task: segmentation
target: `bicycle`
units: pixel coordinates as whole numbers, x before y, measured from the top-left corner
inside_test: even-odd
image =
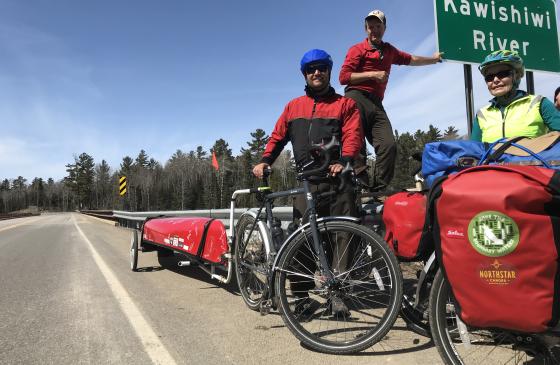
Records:
[[[241,191],[237,194],[257,193],[262,203],[257,213],[250,211],[242,215],[236,227],[234,258],[239,289],[246,304],[253,310],[260,309],[262,314],[268,313],[272,307],[277,308],[284,322],[293,334],[308,347],[321,352],[335,354],[352,353],[366,349],[383,338],[395,322],[401,304],[402,292],[402,277],[395,257],[381,237],[359,223],[358,218],[346,217],[317,217],[316,203],[331,194],[324,195],[312,193],[310,179],[314,176],[323,176],[327,170],[330,159],[329,150],[334,144],[334,140],[325,146],[314,146],[312,153],[317,158],[298,171],[297,179],[304,186],[285,191],[273,192],[267,187]],[[310,221],[300,227],[284,240],[278,220],[273,216],[272,208],[275,198],[305,194]],[[345,271],[337,272],[332,269],[331,263],[335,257],[343,257],[347,252],[339,252],[340,243],[346,243],[349,259]],[[347,313],[336,312],[341,300],[347,308]],[[324,158],[321,167],[315,168],[318,158]]]
[[[407,260],[397,257],[403,278],[403,294],[402,305],[399,313],[409,329],[418,334],[427,337],[431,337],[429,318],[429,295],[433,279],[437,269],[437,260],[435,260],[435,253],[432,252],[425,260]],[[383,220],[383,214],[384,202],[379,201],[379,197],[387,197],[398,192],[406,191],[411,192],[420,192],[428,190],[424,185],[424,181],[419,168],[413,172],[415,187],[402,190],[378,190],[358,181],[357,188],[359,198],[377,198],[377,200],[364,205],[361,212],[362,224],[368,226],[381,237],[385,237],[385,228]],[[421,153],[414,153],[409,158],[421,162]]]
[[[501,328],[479,328],[466,324],[458,314],[459,310],[458,302],[454,294],[461,295],[460,288],[453,290],[447,278],[450,268],[441,266],[434,278],[429,299],[429,315],[432,337],[443,361],[450,365],[490,363],[495,364],[560,364],[560,325],[537,333],[523,332]],[[544,167],[550,168],[546,161],[528,148],[515,144],[522,136],[508,141],[502,140],[496,142],[504,142],[501,147],[494,149],[494,145],[490,146],[479,161],[472,159],[471,166],[480,166],[489,164],[496,161],[511,144],[518,147],[542,163]],[[442,263],[445,255],[442,245],[437,251]],[[500,210],[493,206],[483,205],[482,210]],[[487,297],[490,303],[502,304],[491,297]],[[502,188],[502,184],[494,185],[489,184],[491,188],[496,189]],[[531,318],[531,307],[527,307],[527,318]],[[500,196],[501,201],[507,201],[510,196]],[[523,318],[514,318],[515,321],[523,322]],[[477,288],[476,283],[469,281],[468,285],[473,285]],[[464,306],[461,314],[466,316],[466,311]],[[458,249],[459,245],[454,245],[454,250]],[[515,305],[513,299],[509,305]],[[503,307],[497,307],[501,312]],[[482,182],[477,188],[481,188]],[[520,277],[524,275],[517,273]],[[558,285],[557,280],[554,285]]]
[[[455,305],[451,295],[451,288],[440,269],[434,279],[430,297],[430,321],[433,340],[444,362],[451,365],[470,364],[547,364],[560,364],[560,329],[540,334],[517,333],[512,331],[497,329],[479,329],[470,327],[463,323],[455,311]]]

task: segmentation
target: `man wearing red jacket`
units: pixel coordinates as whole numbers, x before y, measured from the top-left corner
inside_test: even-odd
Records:
[[[365,17],[365,29],[368,37],[362,42],[351,47],[347,54],[338,79],[342,85],[348,85],[345,89],[345,96],[355,100],[360,111],[365,136],[369,143],[374,147],[376,156],[373,185],[379,187],[387,186],[393,177],[397,150],[393,135],[392,126],[382,104],[392,64],[417,66],[434,64],[441,61],[441,53],[437,52],[431,57],[416,56],[399,50],[382,39],[386,29],[386,18],[383,12],[379,10],[373,10]],[[361,159],[360,165],[365,164],[365,150]]]
[[[332,176],[339,174],[347,162],[353,163],[363,146],[363,136],[358,109],[354,101],[335,93],[334,89],[330,86],[330,77],[333,63],[331,58],[324,50],[312,49],[304,55],[300,63],[300,69],[306,81],[305,95],[292,100],[287,104],[272,133],[260,163],[253,168],[253,174],[261,179],[264,170],[272,164],[289,140],[292,144],[295,161],[299,168],[311,160],[310,149],[313,144],[328,143],[334,135],[341,144],[340,151],[330,165],[329,169]],[[317,205],[318,216],[358,216],[354,187],[347,184],[346,191],[331,197],[332,201]],[[348,254],[349,250],[341,247],[332,254],[342,256],[333,258],[333,270],[343,272],[347,265]],[[306,292],[314,285],[310,284],[292,282],[292,289],[301,300],[302,308],[309,300]],[[294,202],[294,218],[302,218],[305,223],[306,201],[304,195],[297,195]],[[331,300],[331,311],[337,315],[347,315],[348,309],[340,298],[334,296]],[[323,193],[335,189],[339,182],[334,180],[330,183],[321,183],[312,185],[312,191]],[[349,240],[338,240],[337,245],[346,245]],[[314,265],[313,261],[306,264],[308,266]],[[305,262],[305,257],[300,258]]]
[[[330,77],[332,66],[332,58],[323,50],[314,49],[307,52],[301,60],[301,70],[306,81],[306,95],[294,99],[287,104],[272,133],[260,163],[255,166],[253,170],[254,175],[261,178],[263,174],[263,170],[272,164],[289,140],[292,144],[296,165],[300,167],[311,160],[309,149],[314,144],[328,143],[334,135],[341,143],[339,154],[330,166],[330,174],[335,176],[342,171],[346,162],[352,163],[359,153],[363,145],[363,136],[357,107],[354,101],[335,93],[334,89],[330,85]],[[336,202],[318,210],[319,215],[339,215],[356,216],[357,212],[353,190],[350,186],[347,193],[336,195]],[[297,197],[294,207],[296,217],[302,218],[305,211],[305,201],[304,197]],[[323,183],[316,186],[320,191],[333,189],[336,185]]]

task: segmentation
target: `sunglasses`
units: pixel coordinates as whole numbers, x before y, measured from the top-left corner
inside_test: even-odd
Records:
[[[312,65],[305,68],[305,70],[306,74],[311,75],[309,74],[314,74],[317,70],[321,73],[323,73],[327,72],[329,66],[320,64],[318,65]]]
[[[508,77],[512,75],[512,71],[510,70],[504,70],[494,73],[485,75],[484,79],[485,79],[486,82],[490,82],[493,81],[495,77],[498,77],[498,79],[502,79]]]

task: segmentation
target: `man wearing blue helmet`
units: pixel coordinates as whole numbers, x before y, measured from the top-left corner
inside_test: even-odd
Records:
[[[523,136],[532,138],[540,136],[549,132],[560,130],[560,113],[551,101],[541,95],[531,95],[524,91],[518,89],[525,71],[523,61],[517,52],[506,50],[500,50],[490,53],[480,65],[479,69],[485,80],[489,91],[494,98],[490,100],[490,104],[479,110],[474,121],[471,136],[472,141],[493,142],[499,139],[512,137]]]
[[[254,167],[253,172],[259,179],[263,174],[263,170],[271,165],[279,155],[289,140],[292,144],[295,161],[299,167],[310,161],[309,149],[312,145],[330,141],[334,134],[341,143],[340,157],[330,167],[331,174],[336,175],[343,169],[343,165],[347,162],[353,162],[363,144],[359,115],[355,102],[336,93],[330,84],[330,79],[333,62],[330,56],[324,50],[314,49],[305,53],[300,63],[300,69],[306,81],[305,95],[292,100],[287,104],[272,133],[260,163]]]
[[[301,167],[311,160],[310,147],[315,144],[328,143],[334,135],[341,144],[339,152],[329,167],[331,176],[335,176],[342,171],[347,162],[353,163],[363,145],[363,137],[358,109],[354,101],[336,93],[330,84],[330,79],[333,63],[329,54],[322,50],[314,49],[304,54],[300,63],[300,69],[306,82],[305,94],[290,101],[285,107],[272,133],[260,163],[253,168],[253,174],[261,179],[264,169],[272,165],[289,140],[291,142],[296,164]],[[319,205],[317,209],[318,216],[357,216],[356,196],[353,187],[347,184],[347,190],[331,197],[332,201]],[[334,251],[333,256],[340,254],[340,257],[333,257],[333,269],[342,273],[347,265],[349,251],[346,247],[348,240],[337,240],[337,245],[343,246]],[[301,309],[309,302],[307,291],[313,287],[314,283],[292,283],[292,288],[300,297]],[[302,195],[298,195],[294,201],[294,218],[306,220],[306,201]],[[331,309],[334,315],[346,315],[349,311],[342,299],[334,296],[331,300]],[[321,193],[334,190],[338,185],[337,180],[327,183],[317,183],[312,186],[312,190]],[[315,262],[306,262],[306,266],[311,267]]]

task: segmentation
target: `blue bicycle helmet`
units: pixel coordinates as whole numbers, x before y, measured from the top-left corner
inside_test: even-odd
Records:
[[[487,68],[492,65],[501,64],[505,64],[511,66],[515,71],[517,79],[521,79],[524,75],[525,70],[523,60],[517,52],[509,50],[499,50],[493,52],[489,54],[479,66],[478,68],[482,75],[485,75]]]
[[[305,70],[306,66],[313,63],[318,64],[326,64],[331,71],[333,63],[331,56],[323,50],[317,49],[312,49],[304,54],[300,62],[300,69],[303,74],[305,74]]]

